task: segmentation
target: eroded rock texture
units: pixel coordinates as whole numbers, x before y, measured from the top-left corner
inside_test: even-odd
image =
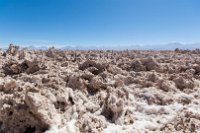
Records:
[[[186,51],[178,49],[174,51],[133,51],[135,50],[117,51],[110,50],[104,51],[84,51],[60,50],[53,48],[46,50],[32,50],[18,47],[11,44],[7,50],[0,50],[0,132],[3,133],[129,133],[193,133],[200,132],[200,90],[199,86],[200,82],[200,53],[198,49],[191,51]]]

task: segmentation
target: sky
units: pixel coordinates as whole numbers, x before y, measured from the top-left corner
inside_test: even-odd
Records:
[[[115,46],[146,45],[163,44],[177,42],[189,44],[190,43],[200,43],[200,0],[0,0],[0,45],[5,46],[11,43],[19,45],[46,46],[52,45],[63,46]]]

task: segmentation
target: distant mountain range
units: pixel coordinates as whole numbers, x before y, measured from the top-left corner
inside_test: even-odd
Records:
[[[138,45],[122,46],[72,46],[56,47],[56,46],[54,47],[59,49],[66,50],[127,50],[125,49],[132,50],[173,50],[177,48],[182,49],[190,49],[190,50],[198,48],[200,49],[200,43],[187,44],[175,43],[168,43],[170,44],[156,45]],[[37,50],[45,50],[49,48],[50,47],[44,46],[39,47],[31,46],[27,46],[29,47],[25,47],[25,48]]]
[[[192,50],[193,49],[200,48],[200,43],[187,44],[175,43],[168,43],[170,44],[160,45],[151,45],[142,47],[142,49],[146,49],[146,48],[150,50],[173,50],[177,48],[182,49],[188,49]]]
[[[34,50],[46,50],[50,47],[43,46],[39,47],[31,46],[27,46],[29,47],[24,47],[26,48]]]

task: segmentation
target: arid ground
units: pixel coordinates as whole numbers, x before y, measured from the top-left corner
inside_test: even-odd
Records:
[[[12,45],[6,50],[0,50],[0,133],[200,133],[200,50],[181,50],[177,49],[173,51],[146,51],[126,50],[122,51],[106,50],[108,51],[94,50],[83,51],[77,50],[61,50],[53,48],[46,50],[34,50],[22,48]]]

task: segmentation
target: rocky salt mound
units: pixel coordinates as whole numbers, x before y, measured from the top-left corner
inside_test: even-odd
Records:
[[[23,49],[11,44],[7,51],[0,50],[0,132],[3,133],[184,133],[193,133],[200,132],[200,53],[198,49],[193,51],[185,51],[177,49],[174,51],[113,51],[109,50],[105,51],[72,51],[68,50],[64,51],[53,48],[44,51]]]

